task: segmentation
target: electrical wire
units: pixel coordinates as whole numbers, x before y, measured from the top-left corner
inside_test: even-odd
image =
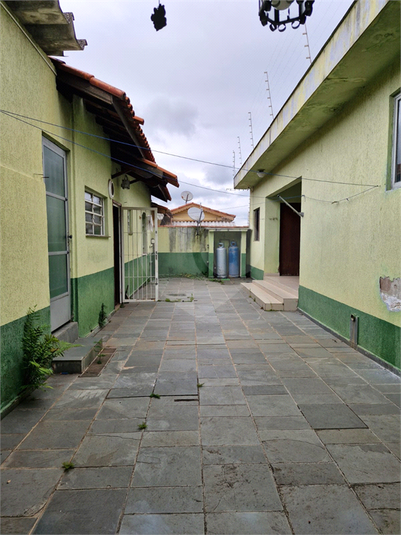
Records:
[[[140,149],[147,149],[147,147],[143,147],[130,143],[112,139],[104,136],[101,136],[59,125],[41,120],[18,114],[5,110],[0,109],[0,112],[10,117],[36,128],[38,127],[22,120],[23,119],[31,120],[66,130],[115,143]],[[378,187],[378,185],[364,184],[318,179],[309,177],[288,175],[277,173],[264,172],[264,175],[269,176],[274,176],[293,179],[298,179],[304,181],[313,181],[332,184],[336,184],[361,187]],[[234,166],[189,157],[161,151],[152,149],[150,149],[154,152],[169,156],[207,164],[226,168],[232,170]],[[105,156],[108,157],[108,156],[78,143],[51,132],[46,131],[47,134],[55,135],[59,138]],[[243,169],[244,172],[249,173],[257,173],[259,172],[249,169]],[[121,161],[116,159],[118,162],[135,167],[127,162]],[[137,167],[139,170],[145,170],[142,168]],[[238,171],[242,168],[236,168]]]

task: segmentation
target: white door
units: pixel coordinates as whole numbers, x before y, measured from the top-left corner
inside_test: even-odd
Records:
[[[123,281],[124,301],[141,301],[158,300],[158,254],[157,209],[147,208],[128,208],[124,207],[122,211],[123,241]]]
[[[51,332],[53,331],[71,320],[69,261],[68,216],[68,206],[66,164],[66,155],[64,151],[54,144],[43,138],[43,160],[44,176],[46,187],[47,220],[48,232],[48,251],[50,298]]]

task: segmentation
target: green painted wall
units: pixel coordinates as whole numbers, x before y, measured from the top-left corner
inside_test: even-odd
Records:
[[[212,256],[205,252],[182,253],[176,252],[174,253],[159,253],[159,276],[163,277],[189,275],[203,275],[208,276],[208,256]]]
[[[105,313],[110,314],[114,309],[114,267],[106,270],[77,278],[71,279],[72,295],[72,308],[74,321],[78,321],[79,333],[80,336],[85,336],[98,326],[99,313],[103,302],[105,306]]]
[[[264,275],[264,271],[258,268],[251,265],[250,268],[250,275],[252,279],[259,280],[263,280]]]
[[[400,370],[401,348],[401,331],[400,327],[382,320],[371,315],[315,292],[300,285],[299,290],[299,309],[303,311],[321,323],[348,340],[350,339],[350,318],[351,314],[358,316],[359,327],[358,332],[358,346],[372,354],[384,360]]]
[[[1,384],[1,412],[8,408],[19,394],[23,385],[22,378],[22,365],[23,361],[22,342],[23,332],[26,316],[25,316],[1,326],[0,331],[0,344],[1,358],[0,362],[2,379]],[[50,307],[38,311],[38,324],[45,326],[50,326]]]

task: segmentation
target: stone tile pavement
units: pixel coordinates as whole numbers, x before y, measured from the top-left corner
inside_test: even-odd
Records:
[[[210,281],[175,279],[162,281],[160,302],[129,304],[119,310],[102,332],[110,334],[107,344],[117,349],[115,355],[98,377],[54,376],[48,381],[54,389],[36,392],[2,420],[2,451],[1,534],[74,534],[351,534],[400,533],[400,378],[344,344],[299,313],[263,312],[241,289],[238,281],[221,284]],[[61,467],[63,462],[73,462],[74,468],[66,472]]]

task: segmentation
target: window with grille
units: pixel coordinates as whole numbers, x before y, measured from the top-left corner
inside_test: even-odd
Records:
[[[85,191],[85,217],[86,235],[91,236],[105,236],[104,213],[104,198],[91,192]]]

